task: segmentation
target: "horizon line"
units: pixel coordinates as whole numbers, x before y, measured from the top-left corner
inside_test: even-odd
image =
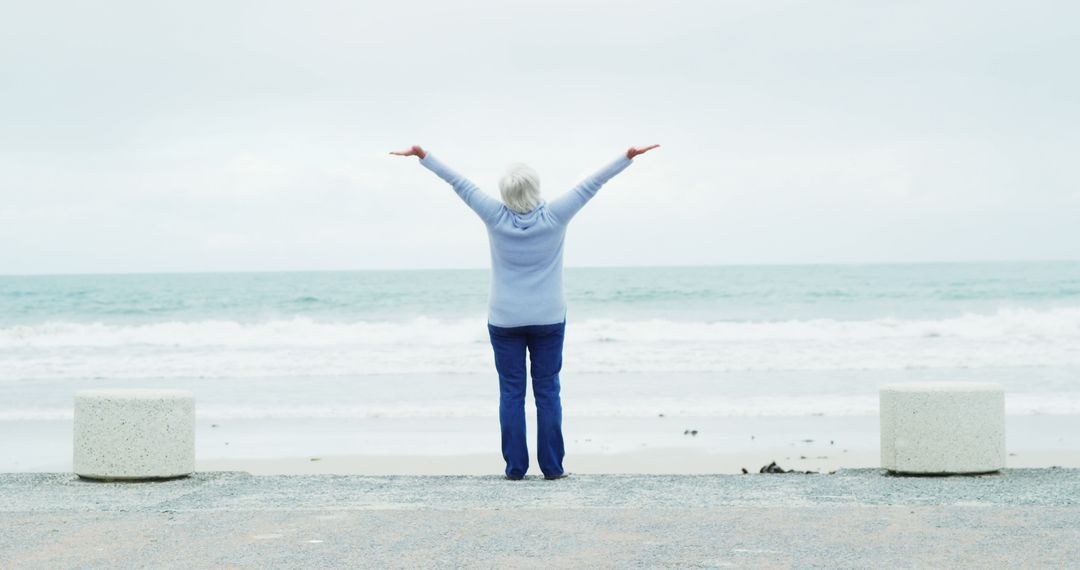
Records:
[[[654,265],[566,265],[563,269],[667,269],[769,267],[850,266],[895,266],[1021,264],[1080,263],[1080,259],[1010,259],[927,261],[849,261],[825,262],[746,263],[686,264]],[[490,270],[489,266],[474,266],[470,267],[374,268],[302,269],[201,270],[118,271],[88,272],[0,273],[0,277],[65,277],[88,276],[163,275],[200,274],[301,273],[420,272],[455,271],[483,271]]]

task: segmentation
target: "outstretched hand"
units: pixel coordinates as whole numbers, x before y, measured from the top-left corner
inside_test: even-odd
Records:
[[[632,159],[636,156],[644,153],[660,146],[659,144],[654,144],[649,146],[643,147],[630,147],[627,152],[627,158]]]
[[[426,153],[419,145],[414,145],[410,148],[402,151],[392,151],[389,153],[393,155],[404,156],[416,156],[421,159],[425,159]]]

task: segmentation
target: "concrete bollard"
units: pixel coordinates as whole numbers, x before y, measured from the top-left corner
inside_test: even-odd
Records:
[[[997,471],[1005,467],[1004,392],[1000,385],[988,383],[965,383],[944,382],[892,384],[880,387],[881,464],[884,469],[901,474],[973,474]]]
[[[85,478],[107,480],[165,479],[185,476],[194,472],[194,443],[195,439],[194,398],[190,392],[180,390],[111,389],[79,391],[75,396],[74,423],[74,473]]]

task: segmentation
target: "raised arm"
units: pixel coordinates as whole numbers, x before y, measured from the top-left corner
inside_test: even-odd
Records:
[[[451,185],[460,198],[487,224],[491,224],[496,221],[502,208],[502,202],[491,197],[484,193],[473,183],[436,159],[431,153],[425,151],[419,146],[415,146],[403,151],[396,151],[389,153],[400,156],[419,156],[420,164],[427,168]]]
[[[564,224],[569,222],[572,218],[597,192],[606,182],[630,165],[634,157],[659,146],[655,144],[645,147],[632,147],[622,154],[615,160],[591,176],[582,181],[570,191],[548,203],[548,209],[557,220]]]

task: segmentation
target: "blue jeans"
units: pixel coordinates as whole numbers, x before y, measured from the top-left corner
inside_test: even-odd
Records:
[[[526,348],[529,354],[534,397],[537,410],[537,455],[539,465],[546,478],[563,474],[564,445],[561,426],[562,420],[559,375],[561,369],[565,322],[555,324],[512,327],[499,327],[487,324],[500,383],[500,402],[499,411],[501,431],[502,451],[506,464],[506,475],[512,478],[523,477],[530,465],[526,439],[525,401],[526,385]]]

